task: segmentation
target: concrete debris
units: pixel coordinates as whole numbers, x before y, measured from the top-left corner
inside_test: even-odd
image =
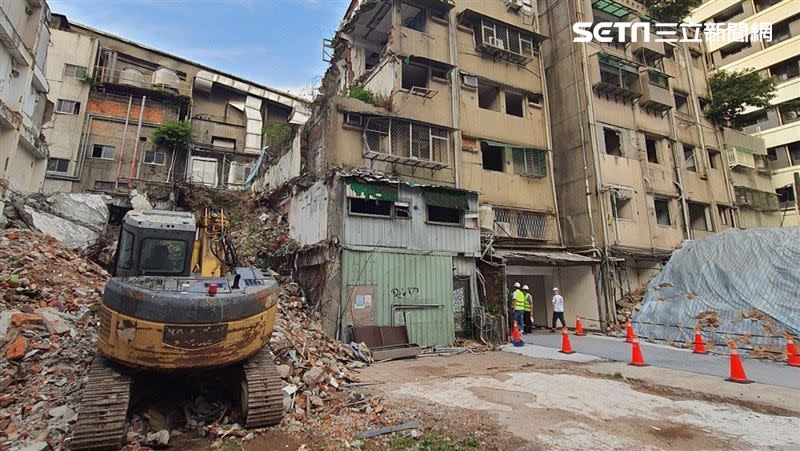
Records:
[[[359,437],[366,439],[383,435],[402,431],[412,429],[420,429],[420,425],[416,422],[410,422],[402,424],[396,426],[376,428],[360,433]]]
[[[148,433],[146,437],[145,443],[150,446],[157,447],[164,447],[168,446],[170,438],[170,432],[167,430],[160,430],[153,433]]]
[[[149,200],[147,193],[139,193],[138,190],[134,189],[129,192],[129,197],[131,205],[134,210],[148,210],[153,208],[153,206]]]
[[[95,353],[94,338],[97,320],[92,310],[100,300],[107,275],[100,267],[80,257],[75,250],[69,249],[50,236],[29,230],[8,229],[0,232],[0,312],[0,342],[5,350],[0,360],[0,449],[63,449],[63,442],[77,416],[76,411],[85,372]]]

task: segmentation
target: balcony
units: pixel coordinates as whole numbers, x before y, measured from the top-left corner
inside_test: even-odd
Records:
[[[665,47],[663,42],[656,42],[656,37],[641,27],[636,27],[631,29],[635,34],[635,39],[630,43],[629,47],[635,56],[643,58],[641,60],[651,63],[666,57]]]
[[[549,214],[520,210],[494,208],[494,233],[498,240],[507,239],[523,239],[541,241],[558,241],[558,236],[557,224],[554,216]]]
[[[746,206],[761,211],[775,211],[780,210],[777,193],[758,190],[746,187],[734,186],[737,203],[741,206]]]
[[[5,128],[17,129],[20,125],[22,121],[22,118],[20,113],[12,110],[7,104],[0,99],[0,129]]]
[[[755,158],[751,150],[737,146],[728,146],[727,153],[728,161],[731,168],[742,167],[752,169],[756,168]]]
[[[407,166],[431,169],[442,169],[449,166],[450,148],[449,133],[446,129],[385,117],[370,117],[365,120],[363,135],[363,156],[369,159],[399,164]]]
[[[29,51],[26,48],[21,37],[14,28],[14,26],[9,18],[1,8],[0,10],[0,41],[8,50],[15,63],[22,65],[29,65],[31,56]]]
[[[545,38],[541,35],[490,19],[472,10],[467,9],[461,14],[473,20],[475,44],[477,50],[485,56],[500,60],[504,60],[519,65],[525,65],[532,61],[536,55],[539,43]]]
[[[593,89],[598,95],[603,95],[607,98],[612,98],[616,101],[621,101],[625,103],[631,102],[632,103],[642,96],[639,72],[639,64],[610,55],[603,53],[599,53],[593,57],[598,63],[590,65],[592,71],[590,75]]]
[[[666,112],[673,108],[673,98],[669,89],[669,77],[664,73],[648,68],[642,68],[639,72],[639,77],[641,85],[641,96],[638,103],[646,110],[661,114]]]
[[[167,69],[163,68],[156,71],[151,71],[140,68],[127,67],[120,70],[97,65],[95,75],[97,83],[110,84],[122,87],[127,87],[159,92],[167,96],[182,96],[191,97],[192,87],[190,83],[183,80],[178,79],[175,73]]]

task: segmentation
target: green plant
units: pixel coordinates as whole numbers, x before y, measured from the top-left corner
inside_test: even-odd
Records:
[[[479,445],[478,437],[472,436],[459,440],[452,440],[451,438],[436,432],[428,432],[416,439],[410,436],[394,434],[389,438],[387,449],[394,451],[410,450],[433,451],[461,451],[477,449]]]
[[[193,141],[193,136],[191,124],[187,122],[183,122],[175,120],[168,120],[157,127],[153,134],[153,141],[158,145],[173,149],[173,151],[177,149],[184,149],[189,147]]]
[[[720,125],[727,127],[740,128],[745,124],[743,112],[747,107],[766,108],[770,106],[770,102],[775,96],[775,81],[770,77],[761,75],[753,70],[735,71],[720,70],[714,73],[709,80],[709,87],[711,91],[712,99],[705,111],[705,115]]]
[[[702,4],[702,0],[644,0],[643,3],[648,9],[652,17],[662,22],[669,23],[677,23],[682,21],[689,13],[694,8]]]
[[[349,97],[357,99],[367,103],[375,105],[375,103],[377,96],[373,91],[367,89],[360,85],[355,85],[350,88],[348,93]]]
[[[269,146],[271,153],[282,151],[287,146],[288,146],[292,139],[294,134],[292,127],[285,123],[273,122],[265,126],[263,130],[265,144]]]

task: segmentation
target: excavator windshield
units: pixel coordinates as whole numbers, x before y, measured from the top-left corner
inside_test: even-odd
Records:
[[[139,268],[142,274],[177,274],[182,272],[186,258],[187,248],[187,244],[185,241],[165,239],[146,238],[142,241],[139,262]]]

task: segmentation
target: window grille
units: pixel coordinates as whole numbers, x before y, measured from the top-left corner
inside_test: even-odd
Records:
[[[515,172],[521,176],[539,178],[547,176],[547,158],[546,151],[532,148],[518,149],[514,148],[512,152]]]
[[[446,166],[449,162],[449,135],[448,130],[391,118],[374,117],[365,119],[364,140],[368,156],[404,164],[427,166]]]
[[[533,58],[535,54],[535,47],[534,38],[532,34],[521,32],[515,29],[505,26],[501,24],[482,19],[476,34],[479,49],[486,50],[490,50],[494,56],[504,56],[508,59],[519,64],[525,64]],[[505,53],[505,56],[497,52],[497,51]]]
[[[544,240],[549,239],[550,231],[548,216],[545,214],[517,210],[499,209],[495,209],[495,220],[498,225],[497,229],[497,234],[501,236],[508,236],[520,238],[528,238]]]

